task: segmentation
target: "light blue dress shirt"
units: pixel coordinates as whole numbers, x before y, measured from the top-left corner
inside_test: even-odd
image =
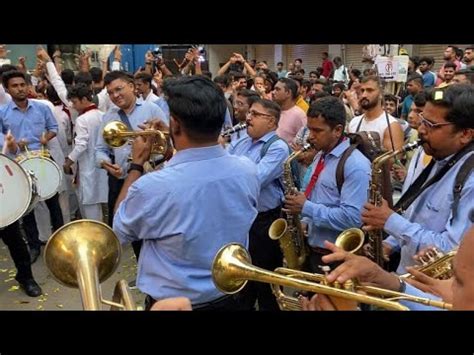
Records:
[[[283,165],[289,154],[289,148],[286,142],[280,139],[271,144],[263,158],[261,158],[261,151],[264,144],[272,137],[276,135],[276,131],[271,131],[256,141],[254,143],[252,138],[248,135],[234,142],[231,142],[228,148],[229,153],[233,155],[244,156],[248,158],[252,161],[257,164],[258,174],[258,178],[261,186],[260,195],[258,202],[258,212],[264,212],[276,208],[282,204],[283,194],[283,183],[281,179],[283,171]]]
[[[164,113],[165,115],[166,120],[169,122],[170,116],[170,112],[169,107],[165,99],[161,97],[159,97],[154,103],[159,106]]]
[[[193,304],[208,302],[224,295],[216,289],[211,276],[211,268],[214,257],[219,249],[227,243],[236,242],[248,247],[248,233],[257,213],[257,201],[260,187],[258,179],[256,166],[246,158],[229,155],[220,145],[210,147],[189,149],[178,151],[162,170],[146,174],[132,184],[124,201],[120,204],[114,219],[114,230],[122,242],[138,240],[144,240],[139,259],[137,285],[140,290],[156,299],[181,296],[188,297]]]
[[[41,145],[40,140],[43,133],[50,132],[57,133],[58,127],[57,122],[48,106],[28,99],[27,110],[24,112],[20,110],[13,100],[0,107],[0,131],[6,135],[9,129],[17,142],[23,139],[28,140],[28,150],[37,150],[41,149]]]
[[[342,231],[349,228],[361,226],[361,211],[363,206],[367,201],[367,193],[369,186],[371,168],[369,160],[357,149],[347,158],[344,169],[344,181],[340,195],[336,183],[336,168],[343,153],[350,145],[349,140],[344,140],[325,156],[325,165],[313,189],[309,198],[304,204],[302,212],[303,222],[308,224],[308,244],[313,247],[324,247],[324,239],[333,242]],[[315,157],[314,162],[311,167],[311,176],[324,152],[319,152]]]
[[[122,169],[124,175],[121,177],[124,178],[128,169],[128,158],[131,152],[131,145],[127,144],[118,148],[110,148],[105,142],[102,135],[103,130],[106,124],[115,120],[122,121],[117,111],[121,110],[117,107],[113,107],[103,116],[101,126],[99,130],[100,133],[97,138],[97,143],[95,149],[96,164],[100,169],[102,161],[111,162],[110,156],[111,154],[115,155],[115,163],[119,165]],[[135,107],[132,112],[127,115],[133,130],[142,130],[137,126],[148,120],[159,118],[169,126],[169,121],[164,113],[159,106],[153,103],[145,102],[139,103],[137,102]]]
[[[452,215],[453,189],[455,178],[463,162],[467,159],[472,152],[467,154],[455,165],[436,183],[427,188],[407,209],[402,216],[394,212],[387,220],[383,229],[390,235],[385,241],[395,250],[401,247],[401,258],[397,273],[402,274],[406,272],[405,268],[414,264],[413,256],[426,247],[434,246],[443,252],[448,252],[457,247],[466,231],[473,225],[468,216],[470,212],[474,207],[474,174],[469,175],[462,190],[461,196],[458,206],[457,217],[451,223]],[[450,156],[441,161],[437,161],[433,167],[429,178],[448,161]]]

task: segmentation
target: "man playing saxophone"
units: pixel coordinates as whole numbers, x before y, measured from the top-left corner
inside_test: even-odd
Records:
[[[308,140],[319,152],[315,157],[311,179],[305,192],[285,196],[285,208],[293,214],[302,214],[304,223],[308,225],[308,243],[311,248],[309,263],[310,272],[320,272],[319,265],[322,265],[321,258],[327,251],[323,248],[325,239],[334,242],[339,234],[346,229],[361,226],[360,211],[367,198],[367,191],[369,186],[370,162],[359,150],[355,149],[346,162],[344,170],[344,181],[340,193],[336,184],[336,168],[342,155],[350,147],[349,140],[344,138],[345,116],[345,110],[342,102],[336,98],[329,97],[321,99],[310,106],[308,112],[308,127],[310,134]]]
[[[362,213],[363,229],[367,231],[384,229],[390,236],[384,240],[384,254],[389,255],[401,247],[401,259],[396,273],[405,274],[405,268],[413,264],[413,256],[426,247],[433,246],[445,253],[450,251],[458,246],[462,236],[472,224],[467,215],[473,206],[474,196],[474,175],[472,174],[474,145],[472,141],[474,124],[474,87],[467,85],[457,85],[444,90],[436,89],[427,96],[427,101],[423,111],[420,115],[421,124],[418,130],[426,154],[430,155],[434,158],[402,196],[395,208],[400,214],[389,208],[385,199],[379,207],[367,202]],[[463,181],[458,180],[464,175]]]
[[[273,221],[279,217],[281,212],[281,202],[283,198],[283,192],[281,179],[283,171],[283,164],[288,157],[290,150],[286,142],[280,139],[276,134],[281,111],[279,106],[272,101],[260,99],[252,104],[247,114],[248,135],[230,144],[229,149],[230,154],[245,156],[257,164],[258,176],[260,184],[260,196],[258,200],[258,214],[249,232],[249,249],[252,261],[257,266],[272,270],[282,265],[282,255],[278,241],[270,239],[268,235],[269,228]],[[250,282],[241,294],[243,303],[249,308],[253,308],[257,299],[260,310],[280,310],[269,285],[255,282]]]

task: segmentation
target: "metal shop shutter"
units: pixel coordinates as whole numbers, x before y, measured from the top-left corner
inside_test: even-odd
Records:
[[[362,59],[362,51],[364,44],[345,44],[345,61],[344,58],[344,52],[343,55],[343,60],[348,69],[352,64],[352,68],[361,70],[363,66]]]
[[[453,45],[463,49],[471,45],[467,44],[432,44],[428,45],[424,44],[425,45],[419,45],[418,56],[421,57],[426,56],[430,56],[435,58],[435,62],[433,71],[437,72],[444,62],[443,56],[445,48],[449,45]]]
[[[255,58],[257,61],[266,61],[270,70],[274,71],[276,70],[275,65],[274,59],[275,55],[274,50],[274,45],[255,45]]]
[[[419,47],[418,56],[421,57],[427,56],[430,57],[434,57],[435,61],[435,62],[434,66],[432,70],[436,72],[437,72],[444,62],[443,55],[445,48],[449,45],[447,44],[432,44],[428,45],[426,44],[424,45],[420,45]]]
[[[328,52],[328,44],[309,45],[305,44],[306,45],[287,45],[286,57],[286,61],[285,66],[289,63],[294,61],[295,59],[300,58],[304,61],[302,66],[305,71],[305,77],[309,77],[309,72],[316,70],[317,67],[322,65],[322,52]]]

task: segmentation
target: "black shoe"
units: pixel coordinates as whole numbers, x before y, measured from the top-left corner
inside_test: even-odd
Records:
[[[39,285],[38,285],[34,279],[30,279],[23,282],[19,282],[20,286],[28,296],[33,297],[37,297],[41,295],[42,294],[42,290]]]
[[[30,251],[31,264],[33,264],[37,260],[41,253],[41,249],[39,248],[31,248]]]

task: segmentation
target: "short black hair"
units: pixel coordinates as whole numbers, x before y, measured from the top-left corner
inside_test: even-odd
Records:
[[[455,71],[457,67],[455,63],[451,61],[449,61],[445,63],[444,68],[453,68]]]
[[[207,78],[202,76],[187,76],[166,80],[163,85],[163,89],[170,111],[171,116],[183,125],[187,134],[191,140],[198,142],[207,142],[215,140],[216,142],[222,128],[227,107],[226,100],[223,92],[217,85]]]
[[[420,64],[421,62],[425,62],[429,65],[435,64],[434,63],[434,58],[432,57],[426,56],[424,56],[420,58]]]
[[[278,125],[281,113],[281,109],[279,105],[276,103],[270,100],[264,99],[259,98],[259,99],[252,103],[250,106],[255,104],[259,104],[263,106],[266,110],[268,110],[270,114],[274,116],[277,127]]]
[[[281,82],[285,85],[285,89],[290,91],[292,99],[296,99],[298,96],[298,88],[296,83],[293,79],[287,78],[281,78],[277,81],[280,82]]]
[[[3,64],[5,65],[0,66],[0,78],[2,77],[3,73],[10,71],[15,71],[19,70],[13,65],[7,64]]]
[[[310,105],[307,115],[310,119],[311,118],[323,117],[326,123],[333,129],[338,125],[342,126],[343,132],[346,122],[346,112],[343,104],[341,100],[335,97],[324,97]]]
[[[66,85],[72,85],[74,81],[74,71],[70,69],[64,69],[63,71],[62,69],[61,75],[60,73],[61,78]]]
[[[51,101],[54,105],[58,105],[62,104],[62,102],[53,86],[52,85],[48,85],[46,91],[46,95],[49,101]]]
[[[447,116],[444,118],[449,122],[453,122],[455,127],[459,130],[466,129],[474,129],[474,86],[466,84],[459,84],[457,85],[452,85],[442,89],[436,88],[430,91],[427,97],[427,102],[430,102],[432,105],[442,107],[448,109]]]
[[[104,78],[104,83],[107,87],[110,83],[118,79],[134,84],[134,80],[133,76],[129,73],[124,71],[123,71],[118,70],[107,73]]]
[[[398,100],[396,96],[392,94],[385,94],[384,96],[384,100],[385,102],[389,101],[394,102],[397,104],[398,102]]]
[[[91,75],[92,79],[94,83],[99,83],[102,81],[103,77],[103,73],[101,69],[97,67],[94,67],[90,68],[89,72]]]
[[[74,84],[76,84],[76,85],[81,83],[87,85],[92,85],[92,75],[89,73],[91,72],[80,72],[76,74],[74,78]]]
[[[472,66],[464,69],[461,69],[455,72],[455,75],[465,75],[468,80],[469,80],[471,84],[474,84],[474,69]]]
[[[236,92],[236,96],[240,96],[245,97],[249,106],[250,106],[256,101],[260,100],[260,96],[259,95],[256,91],[247,89],[241,89]]]
[[[223,75],[219,75],[213,78],[214,83],[219,84],[227,88],[228,87],[232,84],[231,83],[230,76],[225,74]]]
[[[413,81],[417,83],[423,88],[423,77],[417,73],[412,75],[407,79],[407,83]]]
[[[284,63],[280,61],[280,62],[277,63],[277,65],[282,65],[283,67]]]
[[[427,97],[427,91],[423,91],[415,95],[413,101],[416,107],[423,107],[426,105]]]
[[[380,90],[383,91],[384,81],[379,76],[375,75],[367,75],[363,77],[362,78],[360,81],[361,84],[364,84],[370,81],[371,81],[375,82]]]
[[[24,73],[17,70],[12,70],[10,71],[4,72],[2,76],[2,83],[4,88],[7,89],[9,80],[15,78],[22,78],[26,81],[24,82],[27,83],[27,81],[26,77]]]
[[[144,72],[139,72],[141,73],[137,73],[134,78],[136,80],[140,80],[144,83],[146,83],[150,85],[152,85],[152,80],[153,78],[151,74]]]
[[[68,94],[68,99],[76,98],[80,100],[84,98],[92,102],[92,97],[93,93],[91,87],[83,83],[79,83],[70,88]]]

